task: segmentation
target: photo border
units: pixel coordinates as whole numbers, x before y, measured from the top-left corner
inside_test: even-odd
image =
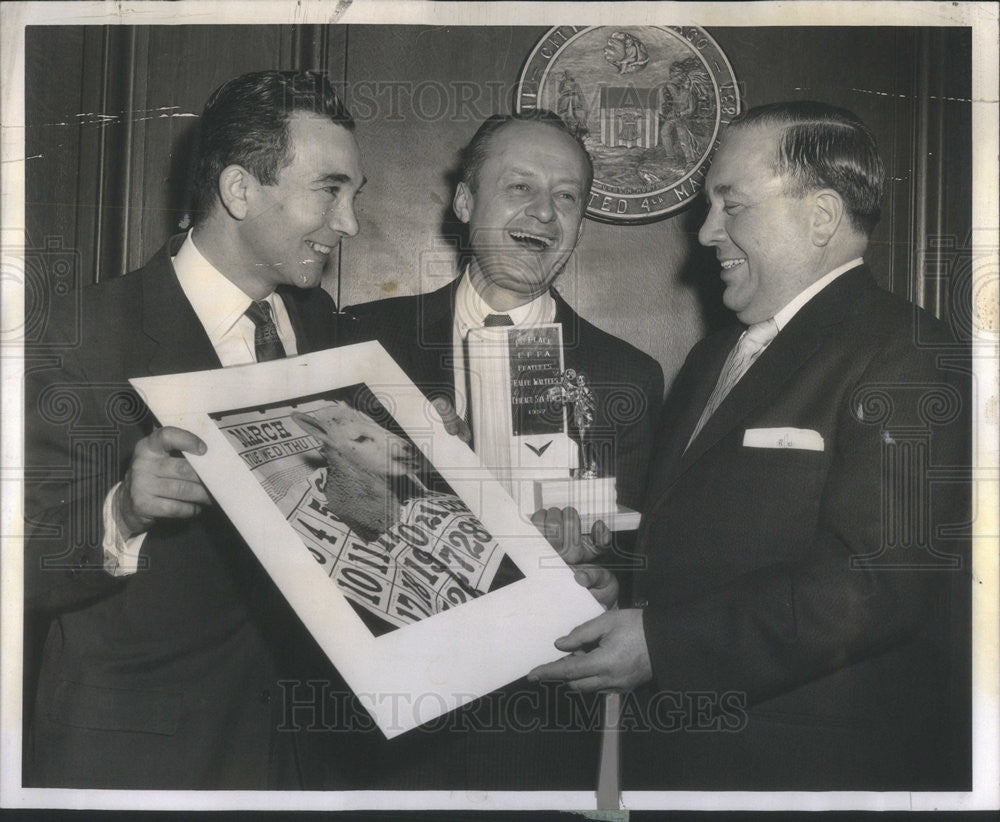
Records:
[[[998,723],[998,489],[996,308],[1000,228],[997,224],[998,25],[996,4],[963,2],[641,3],[424,3],[404,1],[267,3],[182,1],[174,3],[5,3],[3,8],[2,191],[0,198],[0,243],[15,256],[24,239],[24,26],[45,24],[180,25],[239,21],[243,24],[340,23],[499,25],[515,20],[520,25],[603,24],[613,12],[615,22],[640,25],[658,21],[705,26],[831,25],[882,26],[971,26],[973,33],[973,216],[971,241],[974,293],[995,312],[975,330],[974,359],[978,390],[975,399],[975,507],[973,619],[973,791],[965,793],[624,792],[623,804],[630,809],[822,809],[859,808],[888,810],[981,809],[997,808],[1000,780],[997,752]],[[309,809],[430,808],[584,809],[593,807],[593,795],[585,792],[472,794],[447,792],[389,793],[351,792],[340,793],[133,791],[75,791],[20,788],[21,666],[7,663],[0,678],[0,789],[4,806],[39,807],[186,809],[242,808]],[[22,656],[22,498],[19,479],[23,470],[23,349],[16,334],[23,326],[23,285],[15,269],[3,272],[0,314],[2,337],[2,513],[2,656],[5,662]]]

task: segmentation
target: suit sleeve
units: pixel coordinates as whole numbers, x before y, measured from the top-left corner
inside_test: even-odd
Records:
[[[123,583],[102,570],[103,505],[107,492],[118,479],[117,453],[121,444],[118,432],[108,426],[107,410],[121,400],[128,409],[141,404],[124,386],[99,390],[80,366],[68,359],[60,368],[29,368],[25,383],[26,457],[25,462],[24,527],[25,560],[24,577],[26,607],[43,610],[57,610],[76,606],[115,591]]]
[[[810,543],[794,555],[800,559],[756,568],[686,602],[652,603],[644,612],[644,625],[655,681],[663,689],[743,692],[751,703],[774,696],[888,649],[919,631],[937,598],[967,575],[944,570],[939,560],[948,554],[968,569],[967,543],[961,539],[938,540],[951,527],[963,527],[970,519],[969,481],[971,405],[969,387],[962,371],[937,369],[933,350],[917,352],[908,340],[892,339],[881,348],[838,410],[833,457],[823,486],[816,526]],[[911,450],[926,445],[930,465],[961,474],[960,481],[935,483],[927,494],[916,489]],[[926,533],[892,533],[920,520],[924,506],[929,505]],[[926,444],[902,442],[908,431],[929,431]],[[732,549],[769,551],[768,545]],[[771,555],[789,555],[772,547]],[[880,559],[877,568],[865,557]]]
[[[616,458],[615,463],[617,496],[619,504],[641,511],[649,466],[662,407],[664,390],[663,372],[658,363],[650,358],[644,358],[633,396],[634,405],[623,395],[620,410],[612,404],[608,414],[621,420],[616,427]]]

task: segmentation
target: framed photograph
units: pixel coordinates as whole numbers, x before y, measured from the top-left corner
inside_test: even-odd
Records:
[[[446,432],[436,410],[376,341],[258,365],[131,380],[162,424],[194,431],[208,445],[205,455],[187,457],[318,643],[361,700],[387,738],[395,737],[520,677],[537,664],[559,657],[552,641],[603,610],[464,443]]]

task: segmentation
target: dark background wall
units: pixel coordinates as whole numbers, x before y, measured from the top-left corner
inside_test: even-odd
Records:
[[[74,284],[85,284],[135,268],[152,255],[168,236],[188,224],[187,180],[191,167],[197,117],[209,93],[225,79],[246,71],[270,68],[325,68],[343,86],[355,116],[369,183],[360,202],[361,235],[345,243],[324,283],[341,305],[432,289],[452,276],[453,248],[444,238],[451,222],[452,168],[458,151],[486,115],[511,108],[521,64],[546,29],[535,27],[313,26],[184,26],[148,27],[31,27],[27,33],[27,214],[28,245],[64,254]],[[968,29],[770,27],[709,29],[733,66],[746,106],[786,99],[820,99],[855,110],[875,130],[890,170],[884,217],[868,255],[883,285],[945,314],[953,291],[936,276],[938,255],[967,241],[971,223],[970,33]],[[709,329],[731,319],[718,306],[718,278],[713,256],[698,247],[699,205],[678,215],[644,226],[616,226],[589,221],[581,244],[557,287],[585,317],[653,354],[662,364],[669,383],[691,345]]]

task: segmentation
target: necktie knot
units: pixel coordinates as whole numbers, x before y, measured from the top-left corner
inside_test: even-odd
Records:
[[[508,314],[488,314],[484,320],[484,327],[488,328],[495,327],[513,326],[514,324],[511,318]]]
[[[716,385],[688,442],[689,446],[735,385],[749,369],[761,352],[774,338],[779,331],[774,318],[751,325],[741,336],[737,344],[730,352],[717,381]]]
[[[259,301],[252,301],[245,313],[258,328],[269,323],[273,324],[270,304],[267,301],[261,300]]]
[[[254,342],[257,362],[261,362],[284,358],[286,354],[275,323],[272,317],[271,305],[266,301],[252,301],[244,314],[254,323],[255,329]]]
[[[745,333],[744,339],[747,344],[752,345],[756,348],[761,348],[767,345],[778,334],[778,328],[776,323],[772,317],[770,319],[751,325]]]

